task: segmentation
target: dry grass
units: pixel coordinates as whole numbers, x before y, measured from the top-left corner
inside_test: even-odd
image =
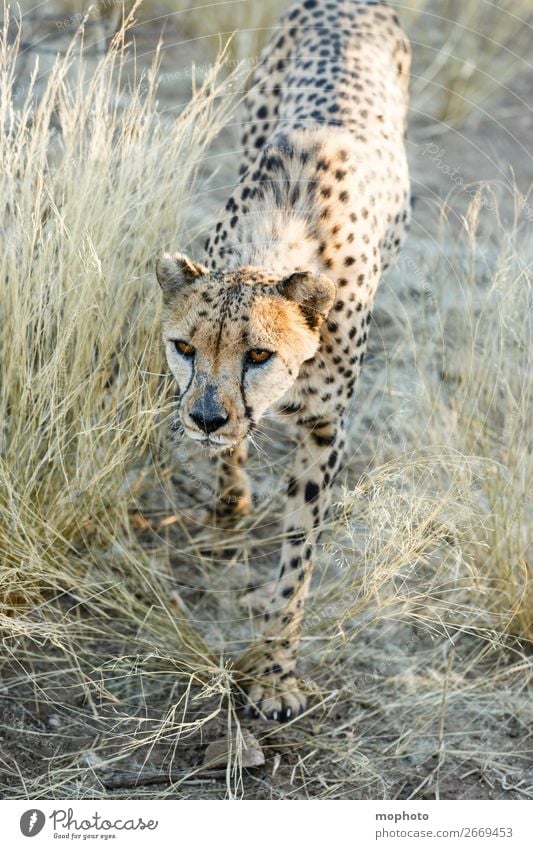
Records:
[[[0,170],[2,225],[0,335],[0,617],[4,650],[0,670],[0,710],[4,725],[0,762],[0,794],[9,798],[152,796],[283,798],[432,797],[532,795],[530,650],[533,633],[532,517],[531,206],[518,188],[496,184],[453,191],[442,177],[438,201],[425,194],[406,253],[379,293],[370,350],[354,408],[350,444],[305,626],[302,664],[313,697],[306,717],[286,727],[251,725],[267,755],[267,768],[244,774],[239,765],[241,726],[229,700],[233,656],[254,637],[255,621],[237,603],[237,590],[251,578],[271,576],[280,542],[281,491],[291,439],[273,420],[251,464],[259,502],[254,516],[230,534],[199,524],[202,507],[211,500],[211,465],[169,439],[174,391],[164,369],[157,335],[158,295],[153,279],[154,252],[167,245],[188,247],[228,190],[231,111],[238,83],[205,64],[205,82],[183,109],[156,96],[165,50],[156,53],[144,78],[120,32],[104,55],[89,62],[73,48],[44,75],[19,60],[12,28],[0,45],[0,114],[4,133]],[[198,770],[206,742],[225,733],[234,737],[232,768],[216,782]],[[218,8],[211,31],[260,26],[264,5],[247,3],[237,20],[233,6]],[[116,788],[110,773],[147,774],[156,769],[173,775],[170,782]],[[412,40],[423,44],[429,8],[412,5]],[[469,99],[481,104],[486,96],[482,72],[469,78]],[[425,130],[423,88],[415,91],[414,133]],[[442,116],[458,121],[464,91],[456,89]],[[453,47],[464,63],[476,47],[460,38]],[[431,64],[433,54],[420,48],[419,63]]]
[[[49,0],[45,3],[37,4],[31,0],[23,0],[19,4],[23,13],[29,18],[46,18],[61,28],[70,22],[75,25],[85,18],[90,30],[94,28],[101,40],[118,26],[123,15],[128,15],[135,8],[137,20],[145,26],[162,26],[169,36],[179,35],[181,46],[193,43],[197,54],[207,55],[214,59],[223,45],[230,40],[230,53],[234,61],[255,62],[277,16],[288,5],[281,0],[272,0],[268,3],[259,3],[254,0],[213,0],[201,4],[186,0]]]
[[[22,108],[15,113],[10,108],[18,44],[3,41],[2,120],[5,132],[2,150],[1,191],[3,214],[1,357],[3,364],[0,404],[3,425],[0,482],[3,617],[12,617],[8,628],[18,634],[37,632],[44,617],[54,642],[64,630],[64,623],[49,621],[45,598],[72,591],[85,600],[111,584],[116,584],[114,605],[134,612],[133,581],[138,593],[151,560],[132,535],[127,511],[149,479],[165,474],[167,451],[160,442],[169,409],[157,334],[157,293],[153,281],[154,246],[176,237],[184,228],[183,211],[203,157],[229,105],[220,98],[228,85],[216,83],[217,66],[194,98],[175,120],[164,120],[155,110],[158,55],[145,79],[130,90],[125,81],[130,69],[120,33],[89,79],[84,77],[84,65],[70,56],[58,60],[38,96],[36,80],[29,80]]]
[[[288,5],[281,0],[272,0],[268,3],[258,3],[253,0],[232,0],[232,2],[208,2],[200,13],[188,0],[169,0],[166,4],[171,11],[170,22],[175,21],[180,30],[196,41],[206,42],[206,46],[213,52],[219,48],[220,43],[231,37],[231,50],[235,59],[256,62],[263,45],[266,41],[277,16]]]
[[[416,27],[415,56],[418,47],[418,56],[424,61],[416,63],[412,94],[418,107],[445,124],[460,125],[472,112],[476,117],[492,109],[527,63],[528,49],[532,34],[533,14],[529,0],[506,0],[502,3],[491,0],[476,2],[461,0],[448,0],[444,3],[429,3],[424,0],[415,0],[398,6],[401,13],[404,5],[407,21],[415,19]]]

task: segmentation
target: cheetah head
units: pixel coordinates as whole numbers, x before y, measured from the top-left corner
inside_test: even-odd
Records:
[[[336,288],[330,278],[301,271],[279,277],[259,267],[245,267],[229,272],[214,272],[181,254],[163,255],[157,263],[156,274],[163,291],[163,310],[162,333],[168,363],[180,390],[179,419],[185,434],[205,445],[211,452],[229,450],[250,434],[265,411],[288,391],[296,380],[302,364],[314,356],[319,346],[320,328],[334,303]]]

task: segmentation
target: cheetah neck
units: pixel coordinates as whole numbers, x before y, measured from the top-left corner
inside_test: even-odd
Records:
[[[290,273],[296,270],[318,271],[317,241],[309,231],[308,222],[300,215],[292,210],[277,209],[263,210],[254,209],[253,213],[243,216],[231,252],[231,268],[243,266],[256,266],[267,268],[274,274]]]

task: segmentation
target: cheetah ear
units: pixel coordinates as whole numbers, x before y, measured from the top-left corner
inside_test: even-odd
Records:
[[[156,276],[165,294],[173,294],[181,285],[192,282],[197,278],[208,274],[208,269],[201,264],[193,261],[185,255],[180,253],[164,254],[158,260],[156,266]]]
[[[332,280],[324,275],[314,275],[310,272],[295,272],[276,285],[277,291],[284,297],[296,303],[300,308],[310,329],[317,329],[327,317],[333,305],[336,295],[336,286]]]

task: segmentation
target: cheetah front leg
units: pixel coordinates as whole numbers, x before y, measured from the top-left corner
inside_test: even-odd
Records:
[[[244,440],[231,453],[225,454],[220,458],[218,467],[216,503],[214,509],[215,517],[224,521],[230,521],[249,514],[252,508],[252,502],[248,477],[245,467],[247,461],[248,449],[247,444]]]
[[[237,662],[236,669],[242,676],[247,698],[247,711],[249,715],[284,721],[296,716],[306,708],[306,697],[298,686],[295,671],[305,602],[310,588],[314,556],[321,528],[329,506],[331,485],[338,470],[344,442],[344,420],[340,417],[334,420],[320,418],[300,422],[301,437],[293,471],[288,488],[284,538],[279,575],[268,609],[263,615],[263,631],[261,640],[242,655]]]

